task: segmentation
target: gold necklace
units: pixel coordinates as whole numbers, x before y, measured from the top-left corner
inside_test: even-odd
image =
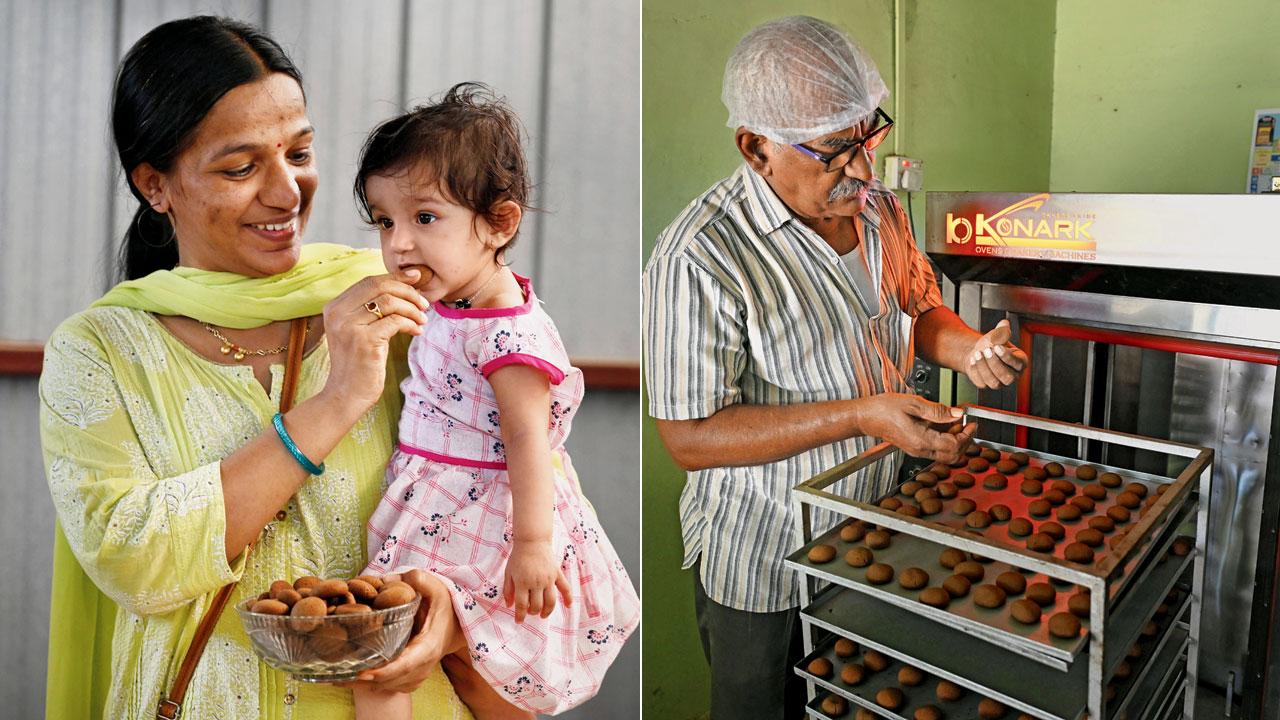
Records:
[[[272,349],[249,349],[239,345],[228,338],[212,325],[202,321],[202,326],[210,333],[223,343],[220,352],[224,355],[230,355],[237,361],[241,361],[248,355],[263,356],[280,354],[288,350],[288,344]],[[310,319],[308,319],[304,331],[304,340],[309,331]]]

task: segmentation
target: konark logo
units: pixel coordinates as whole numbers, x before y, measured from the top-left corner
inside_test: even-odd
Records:
[[[949,212],[946,216],[947,243],[964,245],[972,241],[975,245],[996,248],[1031,248],[1051,250],[1084,251],[1096,251],[1096,243],[1089,231],[1093,218],[1061,213],[1039,212],[1050,197],[1050,193],[1042,193],[1024,199],[988,216],[983,213],[975,213],[974,218],[958,217]],[[1004,254],[997,251],[990,254]]]

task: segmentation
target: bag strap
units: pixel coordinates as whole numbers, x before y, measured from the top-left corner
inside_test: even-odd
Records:
[[[202,618],[177,674],[170,693],[157,704],[156,720],[175,720],[180,716],[185,695],[189,682],[218,621],[238,582],[233,581],[219,589]],[[296,393],[297,380],[301,365],[309,322],[307,318],[295,318],[291,324],[286,363],[280,398],[280,412],[284,413],[293,407]],[[251,542],[245,549],[246,556],[253,546]]]

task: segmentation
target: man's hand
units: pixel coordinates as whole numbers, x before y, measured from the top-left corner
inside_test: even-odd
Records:
[[[965,365],[960,369],[974,385],[981,389],[995,389],[1009,385],[1016,381],[1028,364],[1028,358],[1022,350],[1010,342],[1011,332],[1008,320],[1001,320],[994,329],[979,338],[965,358]]]
[[[961,409],[932,402],[918,396],[906,394],[885,393],[864,399],[860,411],[860,426],[865,434],[888,441],[912,456],[928,458],[947,463],[958,461],[977,426],[972,422],[953,435],[946,428],[955,424],[964,413]]]

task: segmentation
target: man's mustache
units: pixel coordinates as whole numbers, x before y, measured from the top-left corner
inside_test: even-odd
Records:
[[[856,195],[870,184],[857,178],[847,178],[832,188],[829,194],[829,203],[835,203],[847,199]]]

